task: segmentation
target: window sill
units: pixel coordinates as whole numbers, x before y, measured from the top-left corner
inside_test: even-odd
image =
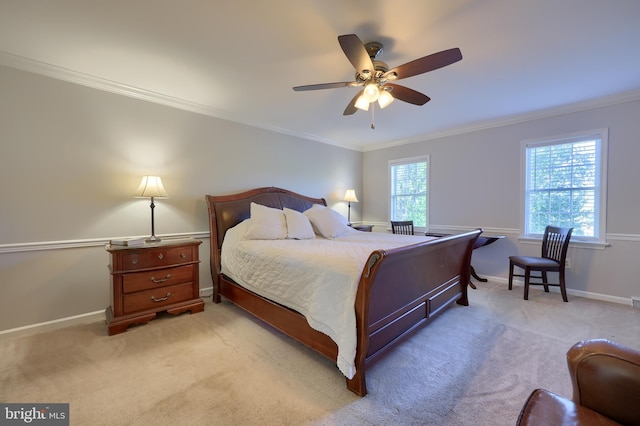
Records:
[[[569,246],[571,247],[591,249],[600,250],[604,250],[611,245],[607,242],[598,242],[596,241],[592,242],[575,240],[571,239]],[[526,244],[541,244],[543,238],[519,237],[518,239],[521,243]]]

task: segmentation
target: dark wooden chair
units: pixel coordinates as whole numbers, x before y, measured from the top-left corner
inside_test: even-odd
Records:
[[[549,286],[559,286],[564,302],[568,302],[565,283],[565,264],[567,251],[573,228],[564,228],[551,226],[547,226],[543,237],[541,257],[521,256],[510,256],[509,279],[508,289],[511,290],[512,286],[513,277],[524,277],[524,299],[528,300],[529,285],[543,285],[545,292],[549,292]],[[547,276],[548,272],[559,272],[559,283],[549,283]],[[516,266],[524,270],[524,274],[514,274],[514,268]],[[541,275],[532,275],[531,272],[539,272]],[[541,280],[539,282],[531,282],[531,279]]]
[[[392,234],[414,235],[414,230],[413,221],[411,220],[409,221],[391,221]]]

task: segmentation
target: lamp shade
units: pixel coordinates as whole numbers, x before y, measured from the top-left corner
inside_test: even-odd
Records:
[[[367,83],[364,88],[363,94],[362,96],[369,102],[374,102],[378,99],[379,95],[379,89],[377,84],[375,83]]]
[[[358,202],[358,200],[356,196],[355,191],[354,189],[348,189],[345,194],[343,201],[350,202]]]
[[[393,96],[388,91],[384,90],[382,90],[379,95],[378,102],[381,108],[384,108],[393,102],[394,100]]]
[[[168,198],[168,195],[163,185],[160,177],[156,176],[143,176],[141,183],[135,194],[132,196],[135,198]]]
[[[366,111],[369,109],[370,102],[365,99],[364,95],[360,95],[362,96],[359,96],[357,100],[356,99],[355,107],[360,109]]]

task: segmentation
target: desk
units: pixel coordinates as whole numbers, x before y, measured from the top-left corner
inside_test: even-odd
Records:
[[[481,234],[476,241],[474,245],[473,250],[489,245],[501,239],[505,238],[505,235],[490,236]],[[487,282],[488,280],[477,275],[473,266],[471,264],[471,275],[476,279],[481,282]],[[429,233],[425,233],[425,236],[440,237],[448,236],[453,234]],[[474,283],[470,282],[469,284],[473,289],[477,289]]]
[[[481,234],[476,241],[474,245],[473,250],[489,245],[497,241],[506,237],[503,235],[491,236],[485,236]],[[476,279],[481,282],[485,282],[489,281],[485,278],[482,278],[477,275],[473,266],[471,264],[471,275]],[[475,289],[476,288],[474,284],[470,283],[471,287]]]

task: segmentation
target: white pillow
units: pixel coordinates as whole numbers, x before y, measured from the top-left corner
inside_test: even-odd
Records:
[[[313,212],[326,209],[327,207],[321,204],[313,204],[310,208],[303,212],[306,215],[313,213]]]
[[[285,207],[283,210],[286,219],[287,231],[287,238],[292,239],[311,239],[315,238],[315,234],[311,224],[307,216],[300,212]]]
[[[264,240],[285,239],[287,236],[287,228],[285,216],[282,210],[268,207],[251,202],[250,207],[251,220],[244,236],[245,239],[258,240]]]
[[[314,205],[302,213],[310,220],[314,213],[315,213],[328,207],[325,206],[320,204],[312,204]],[[311,222],[312,226],[313,229],[315,234],[321,234],[320,232],[313,223],[314,222]]]
[[[325,238],[333,238],[338,237],[350,231],[349,230],[347,219],[339,213],[329,208],[321,206],[318,209],[315,204],[313,207],[304,212],[304,213],[310,220],[315,229]]]

